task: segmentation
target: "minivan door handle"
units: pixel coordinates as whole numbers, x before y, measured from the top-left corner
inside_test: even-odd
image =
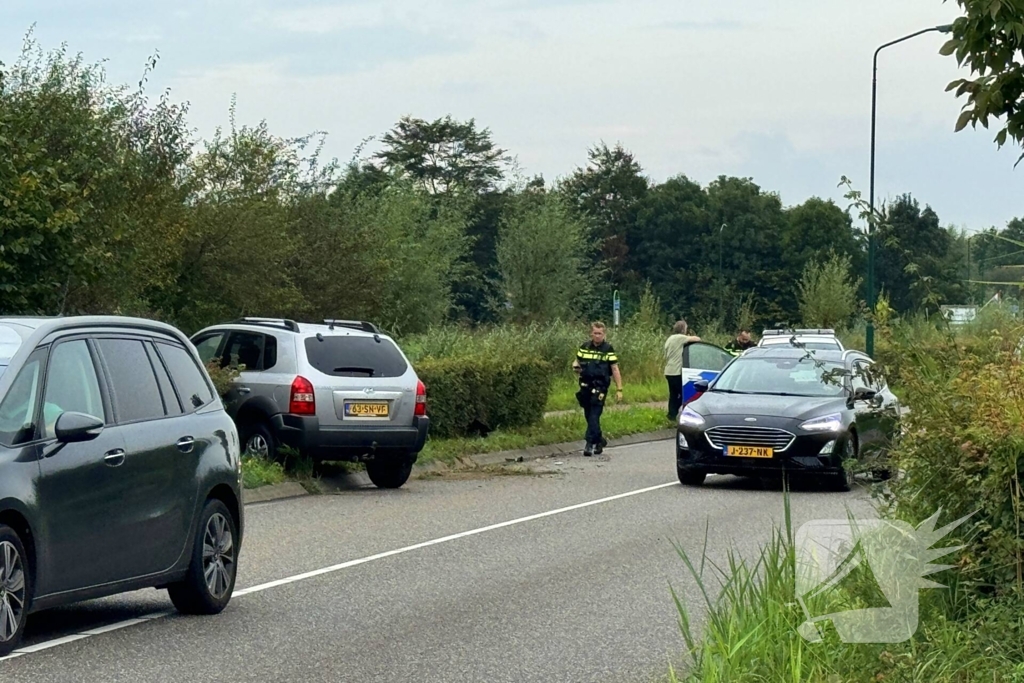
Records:
[[[249,394],[251,390],[249,387],[238,387],[237,389],[240,394]]]
[[[176,445],[179,450],[185,453],[189,453],[193,450],[195,442],[194,438],[190,436],[181,438],[177,441]]]
[[[104,459],[105,464],[111,467],[117,467],[121,465],[125,462],[126,455],[124,449],[115,449],[105,454]]]

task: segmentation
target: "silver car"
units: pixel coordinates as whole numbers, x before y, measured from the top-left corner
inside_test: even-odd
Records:
[[[776,346],[791,346],[811,350],[836,351],[846,351],[845,347],[837,337],[833,329],[773,329],[764,331],[757,347]]]
[[[223,402],[238,426],[244,450],[273,460],[281,445],[287,445],[317,460],[364,462],[371,481],[380,488],[399,488],[408,480],[413,465],[425,443],[429,426],[425,387],[397,343],[369,322],[328,320],[319,325],[282,319],[244,318],[235,322],[207,327],[191,337],[204,363],[217,362],[223,368],[232,367],[241,371]]]

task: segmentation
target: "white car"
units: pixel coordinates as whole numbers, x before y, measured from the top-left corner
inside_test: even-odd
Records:
[[[764,331],[758,344],[759,347],[783,345],[792,346],[813,350],[831,350],[846,351],[845,347],[837,337],[833,329],[798,329],[794,330],[778,329]]]

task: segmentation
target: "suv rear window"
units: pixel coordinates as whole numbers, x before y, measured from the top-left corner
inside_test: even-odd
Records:
[[[305,339],[306,354],[310,364],[321,373],[333,376],[360,377],[372,377],[377,378],[402,376],[409,368],[399,349],[389,340],[381,338],[379,342],[372,337],[354,336],[323,336],[321,341],[314,337]]]

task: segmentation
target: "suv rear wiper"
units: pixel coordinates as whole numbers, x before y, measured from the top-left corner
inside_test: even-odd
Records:
[[[354,366],[344,366],[340,367],[334,368],[333,372],[337,373],[346,372],[354,372],[363,373],[371,377],[374,375],[375,371],[373,368]]]

